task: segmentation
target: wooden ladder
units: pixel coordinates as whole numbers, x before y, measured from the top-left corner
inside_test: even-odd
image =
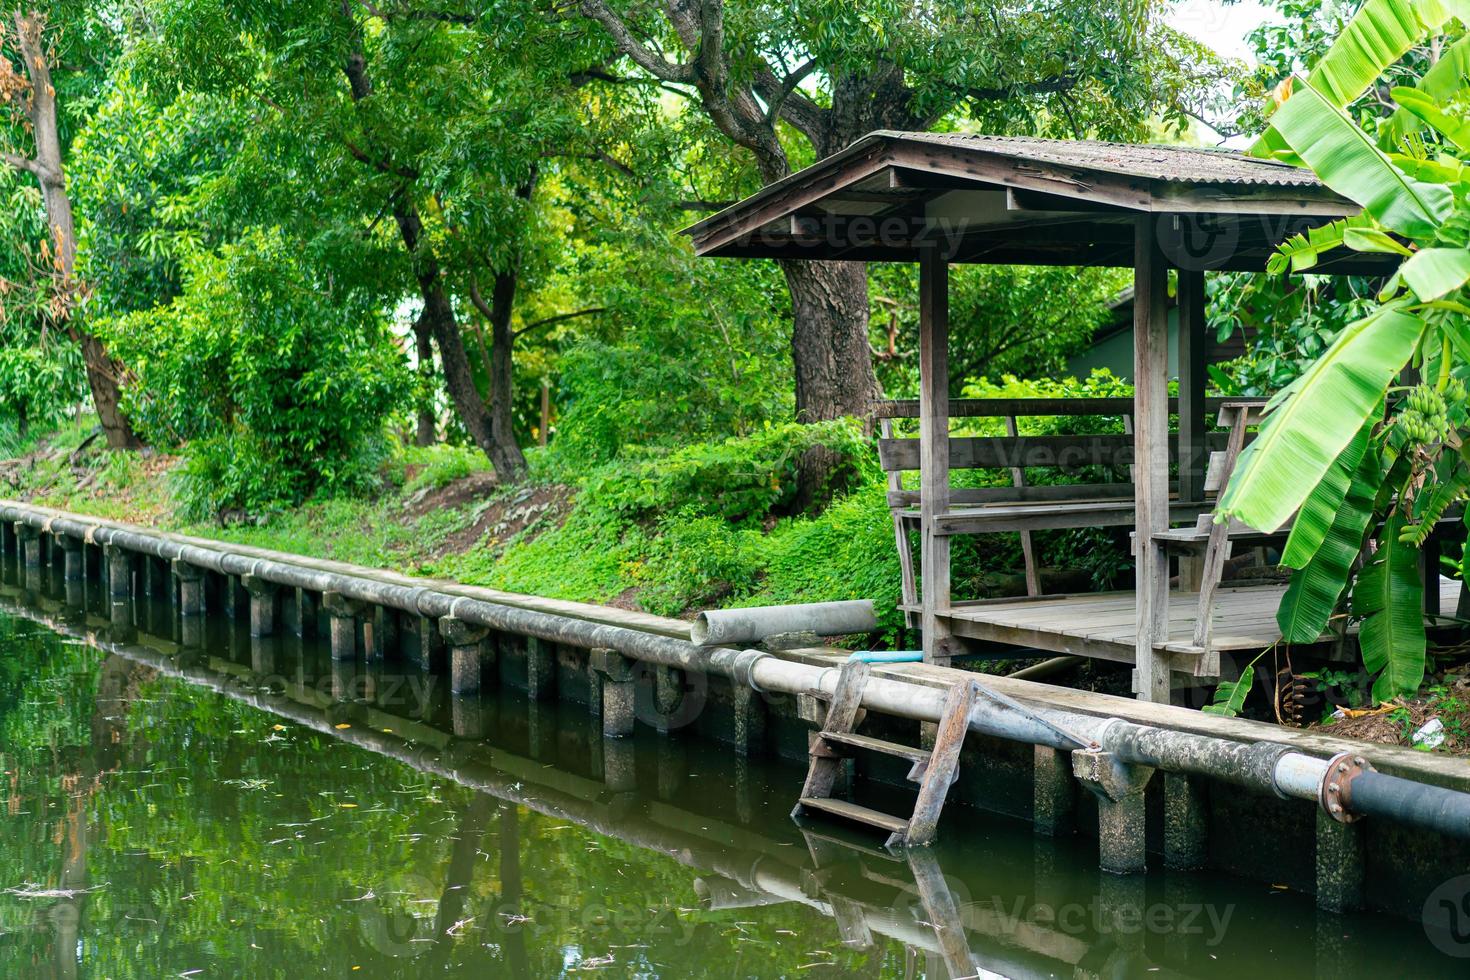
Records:
[[[792,816],[797,819],[813,811],[865,825],[888,833],[885,847],[931,844],[949,788],[958,776],[959,758],[978,691],[973,681],[962,681],[952,686],[947,695],[932,751],[854,733],[864,690],[871,670],[869,663],[850,662],[843,667],[829,705],[824,726],[812,739],[809,772]],[[920,785],[913,812],[907,819],[831,796],[843,761],[861,750],[905,759],[912,764],[907,779]]]

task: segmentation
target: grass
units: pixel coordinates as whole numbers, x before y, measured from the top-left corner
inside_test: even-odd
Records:
[[[480,453],[460,447],[401,448],[384,467],[379,492],[367,496],[313,500],[252,522],[224,524],[184,520],[175,502],[176,458],[107,452],[93,443],[80,452],[85,434],[71,429],[56,433],[21,462],[0,464],[0,493],[59,508],[257,547],[453,579],[518,592],[596,603],[618,599],[671,616],[709,605],[746,605],[861,597],[876,599],[885,627],[896,631],[899,572],[882,482],[871,465],[869,448],[850,427],[829,433],[852,458],[846,477],[853,487],[818,515],[780,515],[793,497],[797,460],[814,438],[807,427],[775,428],[751,438],[704,444],[583,469],[568,488],[570,464],[537,453],[531,487],[571,503],[547,511],[499,541],[489,534],[464,540],[490,508],[512,514],[528,489],[487,490],[466,500],[455,485],[489,470]],[[436,507],[435,493],[458,502]]]

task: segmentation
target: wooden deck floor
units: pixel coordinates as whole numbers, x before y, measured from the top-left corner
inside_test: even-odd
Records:
[[[950,621],[955,634],[962,637],[1132,663],[1136,641],[1136,594],[1132,591],[1028,598],[955,604]],[[1275,619],[1284,584],[1220,589],[1213,614],[1212,645],[1218,651],[1259,651],[1278,641],[1281,635]],[[1160,647],[1183,656],[1192,653],[1192,640],[1198,605],[1198,594],[1173,592],[1169,599],[1169,641]],[[1461,583],[1441,577],[1441,608],[1449,612],[1455,608]]]

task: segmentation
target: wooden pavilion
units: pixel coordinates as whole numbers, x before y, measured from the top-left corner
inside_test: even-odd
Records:
[[[1284,238],[1359,210],[1304,170],[1223,150],[952,134],[877,132],[689,228],[697,255],[718,257],[918,262],[920,294],[920,398],[880,405],[879,418],[917,417],[919,439],[882,439],[911,620],[922,629],[925,660],[942,663],[975,644],[998,643],[1133,662],[1137,696],[1162,703],[1170,700],[1170,669],[1196,675],[1218,675],[1220,651],[1262,649],[1280,638],[1273,619],[1282,587],[1218,588],[1231,540],[1262,536],[1249,528],[1211,524],[1213,498],[1259,415],[1259,402],[1206,400],[1205,274],[1214,271],[1259,271]],[[948,269],[951,263],[1129,267],[1135,270],[1133,400],[1012,400],[1002,405],[950,399]],[[1030,530],[1108,524],[1132,526],[1138,586],[1128,593],[1041,595],[1032,570],[1025,599],[953,601],[949,541],[957,534],[1020,530],[1030,561]],[[1132,436],[1020,436],[1014,423],[1018,415],[1126,415]],[[1117,482],[1084,486],[1023,486],[1027,466],[1064,464],[1068,460],[1132,472]],[[962,466],[1006,467],[1015,475],[1010,492],[952,489],[950,469]],[[1330,274],[1390,273],[1398,257],[1342,251],[1313,271]],[[1179,319],[1177,400],[1171,402],[1166,302],[1170,269],[1176,270]],[[951,417],[1004,417],[1008,438],[950,438]],[[910,526],[919,532],[920,570],[915,582],[907,537]],[[918,469],[918,492],[904,491],[898,473]],[[1179,560],[1179,587],[1171,591],[1171,555]],[[1207,413],[1216,413],[1227,433],[1211,432]]]

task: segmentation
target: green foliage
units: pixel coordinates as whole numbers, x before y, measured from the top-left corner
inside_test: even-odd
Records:
[[[8,246],[0,251],[0,436],[18,447],[32,429],[43,431],[58,422],[85,397],[86,387],[79,353],[53,315],[53,282],[46,222],[39,191],[29,177],[0,166],[0,237]]]
[[[1422,681],[1425,668],[1426,635],[1422,612],[1423,582],[1419,570],[1417,549],[1399,540],[1404,523],[1402,515],[1394,515],[1388,522],[1377,552],[1358,580],[1353,591],[1353,613],[1363,619],[1359,636],[1365,668],[1378,676],[1372,689],[1376,701],[1415,695]]]
[[[219,251],[190,257],[183,294],[166,305],[118,317],[99,325],[114,350],[134,367],[138,380],[127,389],[127,407],[137,426],[157,445],[182,445],[188,460],[180,488],[189,513],[202,516],[235,507],[250,512],[299,501],[315,492],[350,492],[372,477],[385,422],[409,386],[399,353],[387,337],[381,317],[361,297],[317,281],[279,231],[261,231]]]
[[[1403,122],[1384,127],[1379,139],[1360,126],[1349,106],[1378,76],[1417,45],[1435,37],[1452,13],[1444,3],[1369,0],[1304,80],[1298,79],[1253,152],[1303,161],[1330,187],[1362,206],[1362,216],[1283,244],[1272,266],[1277,270],[1310,268],[1321,254],[1340,248],[1399,256],[1404,260],[1363,317],[1337,332],[1330,346],[1273,400],[1259,438],[1249,447],[1222,498],[1219,512],[1273,530],[1301,508],[1285,557],[1297,569],[1278,615],[1287,641],[1311,642],[1347,593],[1351,615],[1360,620],[1360,645],[1377,700],[1414,694],[1424,675],[1426,646],[1419,549],[1466,482],[1459,454],[1467,421],[1467,298],[1470,182],[1460,161],[1461,115],[1443,106],[1464,104],[1446,77],[1395,91],[1426,132]],[[1384,402],[1393,379],[1405,368],[1417,369],[1428,382],[1397,391],[1386,422]],[[1356,463],[1351,457],[1366,434],[1368,446]],[[1351,582],[1353,561],[1361,557],[1363,569]]]
[[[439,489],[457,480],[463,479],[477,473],[487,473],[491,472],[484,455],[476,450],[462,446],[442,445],[431,447],[401,447],[397,463],[406,469],[412,467],[415,471],[403,486],[404,493],[411,494],[424,490]]]
[[[1067,357],[1087,348],[1097,330],[1113,316],[1110,306],[1132,282],[1127,269],[977,265],[955,265],[950,281],[950,368],[953,378],[1001,377],[1046,378],[1063,374]],[[917,273],[912,263],[884,263],[871,268],[874,287],[872,326],[874,348],[879,351],[878,370],[886,392],[910,394],[917,391],[918,306]],[[894,347],[888,351],[891,333]]]
[[[810,425],[790,423],[767,426],[746,437],[688,445],[667,452],[649,451],[621,465],[595,468],[579,481],[600,509],[630,521],[642,521],[674,510],[694,500],[704,512],[733,523],[750,523],[791,511],[797,500],[797,475],[804,454],[821,445],[843,460],[832,476],[834,490],[857,479],[866,464],[869,476],[873,473],[872,449],[859,424],[850,419]],[[557,477],[580,468],[580,462],[555,453],[547,462],[547,475]]]
[[[1250,665],[1244,668],[1236,681],[1223,681],[1216,687],[1211,704],[1203,706],[1201,710],[1207,713],[1228,717],[1235,717],[1239,715],[1254,683],[1255,677],[1254,660]]]

